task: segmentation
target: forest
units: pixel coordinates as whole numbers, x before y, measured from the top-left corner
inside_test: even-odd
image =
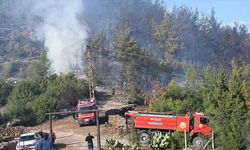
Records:
[[[172,111],[183,114],[189,111],[203,111],[210,119],[210,123],[217,137],[216,144],[225,150],[246,149],[246,136],[249,129],[250,117],[250,36],[247,26],[236,22],[232,25],[223,24],[216,16],[216,12],[212,9],[210,14],[204,14],[198,10],[194,10],[186,6],[175,7],[170,11],[162,0],[84,0],[85,9],[79,18],[88,26],[88,36],[86,44],[90,47],[93,61],[95,85],[115,88],[121,90],[128,98],[143,101],[145,95],[149,96],[151,100],[147,103],[150,111]],[[44,45],[44,41],[34,38],[34,28],[27,22],[26,18],[15,15],[12,11],[17,5],[5,5],[1,3],[0,16],[0,71],[1,77],[0,90],[0,106],[7,106],[7,113],[1,116],[1,120],[16,119],[20,120],[20,124],[27,125],[34,125],[45,121],[43,114],[46,112],[60,110],[64,108],[74,106],[78,98],[88,96],[88,86],[86,81],[74,75],[75,67],[68,73],[58,75],[51,71],[50,62],[46,55],[47,50]],[[83,54],[83,73],[87,70],[86,51],[80,50]]]

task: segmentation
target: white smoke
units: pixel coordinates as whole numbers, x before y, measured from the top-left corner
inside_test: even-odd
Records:
[[[28,13],[29,17],[25,18],[32,18],[31,24],[35,26],[35,34],[37,38],[43,41],[47,50],[47,58],[49,59],[51,66],[51,71],[58,74],[61,73],[66,73],[76,68],[82,68],[83,49],[83,45],[85,45],[88,34],[87,33],[87,27],[80,20],[81,15],[83,11],[83,5],[82,0],[40,0],[38,1],[30,1],[26,4],[30,5],[31,9]],[[28,8],[27,6],[24,8]]]

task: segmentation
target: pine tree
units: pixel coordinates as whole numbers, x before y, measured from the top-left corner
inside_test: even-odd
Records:
[[[110,68],[110,62],[111,64],[110,57],[110,50],[106,48],[107,46],[108,41],[107,40],[107,36],[104,32],[100,32],[95,34],[89,39],[90,51],[93,61],[94,69],[94,73],[95,77],[94,77],[97,83],[102,82],[107,82],[108,78],[111,75],[107,73]],[[86,55],[87,57],[87,54]]]
[[[205,112],[209,116],[210,120],[210,124],[213,128],[216,135],[218,135],[217,140],[217,144],[223,149],[231,150],[240,149],[245,149],[245,144],[244,142],[246,130],[248,126],[248,120],[247,115],[249,111],[246,106],[246,101],[244,96],[242,92],[243,82],[240,77],[239,70],[236,64],[233,63],[232,67],[233,67],[230,77],[229,81],[227,82],[224,71],[222,69],[218,74],[214,74],[210,68],[204,75],[203,91],[204,103]]]
[[[114,46],[115,55],[117,60],[121,65],[122,66],[121,73],[121,86],[125,86],[125,89],[131,94],[137,90],[137,86],[139,82],[139,74],[144,53],[134,38],[132,38],[131,31],[129,26],[127,26],[115,35],[113,46]]]
[[[225,107],[224,111],[226,111],[227,116],[229,116],[228,124],[226,124],[223,132],[221,132],[221,139],[224,148],[229,150],[232,149],[232,150],[237,149],[245,149],[245,144],[244,139],[245,141],[246,132],[248,127],[247,122],[247,115],[248,111],[246,105],[246,101],[244,96],[242,92],[242,81],[240,78],[239,70],[236,63],[233,60],[232,67],[233,67],[231,75],[229,81],[228,86],[228,90],[225,103],[221,106]]]
[[[165,62],[172,64],[173,58],[176,52],[180,46],[181,44],[180,39],[178,35],[178,27],[176,23],[175,25],[172,19],[171,21],[171,15],[167,13],[166,13],[163,20],[159,25],[155,24],[154,26],[155,34],[154,32],[156,42],[159,48],[163,50],[164,54],[164,58]]]

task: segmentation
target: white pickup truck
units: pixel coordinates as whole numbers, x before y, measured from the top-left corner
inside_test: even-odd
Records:
[[[29,149],[27,150],[35,149],[36,140],[35,136],[37,136],[37,134],[35,133],[24,133],[26,134],[22,134],[20,137],[18,142],[16,146],[16,150],[24,150]]]

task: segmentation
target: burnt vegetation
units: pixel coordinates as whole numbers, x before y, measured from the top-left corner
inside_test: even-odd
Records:
[[[94,0],[96,1],[87,0],[83,3],[87,6],[79,18],[88,25],[90,32],[88,42],[93,60],[95,84],[110,87],[114,87],[130,99],[143,101],[143,93],[151,94],[154,89],[150,86],[157,80],[157,84],[162,86],[161,91],[150,96],[148,103],[150,111],[173,111],[184,114],[188,111],[204,111],[209,118],[217,139],[215,143],[223,149],[245,149],[246,144],[245,139],[249,127],[250,89],[250,38],[247,26],[237,23],[233,25],[226,25],[216,18],[216,13],[213,9],[209,15],[189,8],[185,6],[175,8],[171,11],[167,11],[165,4],[159,0]],[[46,120],[43,114],[50,111],[55,111],[74,106],[78,98],[87,97],[88,91],[86,81],[79,79],[72,73],[58,76],[49,71],[49,63],[45,55],[46,49],[43,45],[43,42],[33,38],[32,26],[27,25],[24,19],[13,15],[9,12],[14,7],[1,2],[0,7],[6,9],[0,9],[0,73],[3,80],[0,84],[0,106],[7,104],[7,111],[5,115],[0,115],[0,119],[7,116],[12,119],[18,120],[19,124],[28,125],[35,125]],[[11,79],[18,80],[17,85]]]

